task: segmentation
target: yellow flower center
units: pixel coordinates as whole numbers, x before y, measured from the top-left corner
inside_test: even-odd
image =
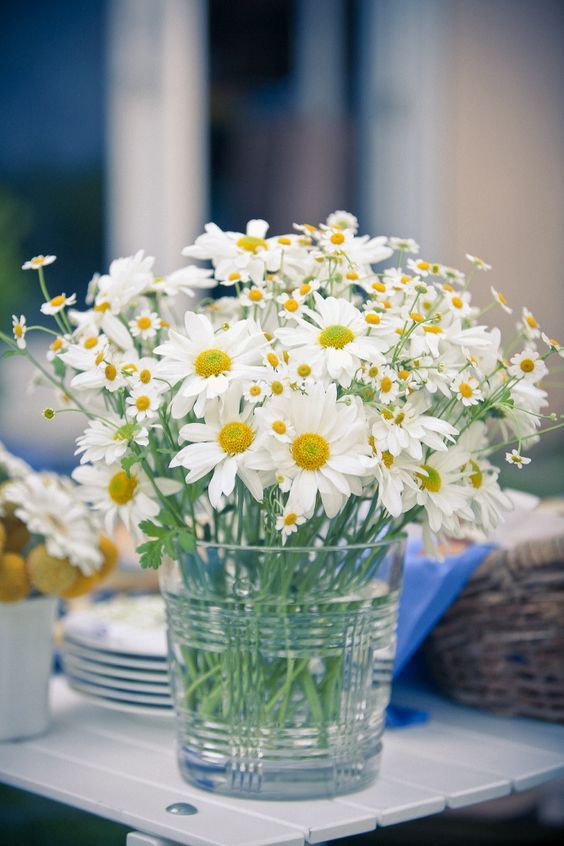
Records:
[[[162,319],[160,321],[160,327],[163,328],[170,328],[170,324],[169,321]]]
[[[392,379],[388,376],[384,376],[380,383],[380,388],[381,392],[386,393],[390,391],[393,385]]]
[[[103,312],[107,311],[110,307],[110,303],[108,302],[101,302],[94,307],[94,311],[99,312]]]
[[[98,342],[98,338],[93,336],[85,339],[83,343],[84,348],[88,349],[92,349],[96,346]]]
[[[304,283],[299,289],[299,293],[304,296],[305,296],[310,293],[312,289],[310,284],[306,283]]]
[[[405,418],[405,413],[401,412],[397,414],[393,422],[397,425],[401,425]]]
[[[378,366],[370,366],[368,370],[368,376],[371,378],[375,378],[378,374],[379,370]]]
[[[408,378],[410,374],[408,373],[410,372],[404,369],[403,369],[398,372],[400,379],[404,380]]]
[[[304,378],[308,377],[311,373],[311,367],[307,364],[303,363],[305,364],[300,364],[297,368],[297,372],[300,377]]]
[[[50,305],[54,307],[59,307],[65,304],[67,298],[63,295],[58,295],[50,300]]]
[[[382,460],[387,469],[390,469],[394,463],[394,456],[387,450],[382,453]]]
[[[416,475],[419,480],[421,488],[430,491],[428,492],[438,493],[442,487],[442,481],[439,472],[434,468],[427,464],[422,464],[421,469],[425,471],[427,475],[420,473],[416,473]]]
[[[385,293],[386,291],[386,286],[383,282],[375,281],[371,286],[373,290],[374,290],[381,293]]]
[[[150,382],[152,377],[152,376],[151,372],[147,369],[142,369],[139,375],[139,378],[142,383],[146,384]]]
[[[444,288],[442,289],[448,292],[453,292],[454,290],[453,286],[448,283],[444,283],[442,287]]]
[[[354,334],[348,327],[340,325],[329,325],[320,334],[318,340],[321,346],[328,348],[343,349],[349,343],[354,340]]]
[[[283,521],[285,526],[292,526],[296,524],[298,517],[297,513],[291,512],[284,516],[284,520]]]
[[[152,321],[150,317],[146,316],[143,316],[138,318],[136,322],[139,330],[144,331],[150,329],[152,325]]]
[[[285,236],[282,236],[277,239],[279,244],[286,245],[291,245],[291,239]]]
[[[499,292],[498,291],[497,297],[499,302],[504,305],[507,305],[507,300],[503,293]]]
[[[241,279],[241,274],[237,272],[233,272],[228,275],[228,280],[233,282],[237,281]]]
[[[23,328],[21,324],[20,323],[16,323],[14,327],[14,333],[17,338],[22,338],[23,336]]]
[[[45,261],[45,257],[43,255],[32,258],[31,263],[34,268],[39,267],[43,265]]]
[[[145,411],[151,406],[151,401],[149,397],[145,395],[140,395],[142,396],[137,397],[135,401],[136,408],[140,411]]]
[[[262,390],[260,386],[256,385],[252,385],[249,390],[250,395],[253,396],[259,396],[262,392]]]
[[[241,453],[248,449],[254,439],[254,435],[253,431],[249,425],[235,420],[224,425],[220,431],[217,439],[219,444],[224,451],[229,454],[236,454]]]
[[[117,375],[117,368],[112,364],[108,364],[105,368],[105,378],[110,382],[115,380]]]
[[[357,272],[351,271],[346,273],[346,278],[353,281],[359,279],[359,275]]]
[[[459,391],[461,395],[465,398],[471,398],[474,393],[473,389],[470,384],[463,382],[459,385]]]
[[[330,240],[332,244],[339,245],[345,242],[345,235],[341,232],[335,232],[330,236]]]
[[[133,475],[128,476],[126,472],[122,470],[117,472],[111,479],[108,486],[108,491],[111,498],[117,505],[124,505],[133,499],[138,485],[137,477]]]
[[[430,334],[441,334],[443,329],[439,326],[434,325],[432,326],[424,326],[423,329],[426,332]]]
[[[411,312],[409,316],[415,322],[421,322],[425,319],[424,316],[417,312]]]
[[[264,333],[263,331],[263,335],[268,342],[272,341],[273,337],[274,336],[270,333],[265,331]]]
[[[130,362],[130,363],[123,364],[121,369],[127,374],[125,375],[132,375],[137,369],[137,365],[136,367],[135,363]]]
[[[53,351],[57,351],[61,349],[63,345],[63,341],[61,338],[57,338],[51,343],[50,348]]]
[[[317,470],[326,464],[330,456],[330,451],[329,444],[325,438],[316,433],[304,433],[296,438],[293,442],[291,448],[292,457],[298,466],[306,470],[313,471]]]
[[[416,263],[416,267],[420,270],[425,271],[429,270],[430,266],[431,265],[427,262],[421,260]]]
[[[463,308],[464,304],[464,302],[461,298],[457,296],[452,296],[451,301],[452,305],[456,308],[459,309]]]
[[[529,313],[526,318],[527,323],[530,328],[534,329],[538,328],[538,323],[535,318],[531,315]]]
[[[286,434],[287,429],[286,424],[281,420],[275,420],[272,424],[273,431],[280,435]]]
[[[256,253],[260,249],[264,249],[268,247],[268,245],[265,239],[248,235],[243,235],[237,242],[237,247],[249,252]]]
[[[264,296],[262,291],[258,288],[254,288],[249,291],[248,296],[249,300],[253,302],[260,302]]]
[[[470,476],[470,481],[474,488],[480,489],[483,483],[483,474],[478,465],[474,460],[470,460],[471,466],[474,472]]]
[[[194,366],[196,374],[203,378],[208,378],[212,376],[217,376],[230,370],[232,363],[230,356],[222,350],[216,348],[212,348],[199,353],[194,362]]]
[[[271,389],[273,394],[276,395],[280,395],[284,392],[284,388],[283,384],[279,381],[276,380],[271,383]]]
[[[275,368],[279,366],[280,362],[280,361],[277,355],[271,352],[269,353],[268,353],[266,357],[268,362],[271,366]]]
[[[370,325],[377,325],[381,322],[381,318],[377,313],[373,312],[369,312],[365,314],[365,322]]]
[[[528,373],[533,372],[535,368],[535,364],[533,360],[529,358],[524,358],[520,363],[520,368],[524,373]]]
[[[289,298],[284,303],[284,308],[289,312],[294,312],[298,309],[299,305],[297,301],[295,299]]]

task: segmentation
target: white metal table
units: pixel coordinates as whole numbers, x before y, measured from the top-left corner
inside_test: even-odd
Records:
[[[429,710],[430,722],[386,732],[381,775],[373,786],[342,798],[299,802],[283,802],[231,799],[192,788],[181,779],[176,766],[173,721],[114,712],[90,703],[68,689],[63,678],[53,678],[51,694],[53,725],[46,735],[25,741],[0,743],[0,781],[70,805],[132,827],[127,846],[158,846],[169,841],[190,846],[299,846],[355,834],[420,817],[529,789],[564,773],[564,727],[530,720],[500,718],[458,706],[425,691],[404,688],[394,694],[394,702]],[[196,812],[188,816],[171,814],[166,808],[177,802],[190,803]]]

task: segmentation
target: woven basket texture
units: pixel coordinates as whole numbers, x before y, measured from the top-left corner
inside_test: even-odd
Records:
[[[505,715],[531,717],[560,723],[564,722],[564,535],[544,540],[522,544],[511,550],[498,549],[492,552],[477,569],[459,598],[450,608],[426,641],[425,654],[429,668],[441,691],[458,702]]]

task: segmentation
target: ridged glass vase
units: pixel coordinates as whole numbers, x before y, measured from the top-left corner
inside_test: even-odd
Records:
[[[395,648],[395,631],[403,558],[403,541],[355,547],[270,548],[199,543],[195,551],[161,567],[161,587],[167,606],[170,669],[177,722],[179,766],[185,779],[201,788],[244,798],[290,799],[334,796],[364,787],[374,779],[378,771]]]

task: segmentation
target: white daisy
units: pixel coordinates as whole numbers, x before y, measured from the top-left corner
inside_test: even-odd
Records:
[[[52,255],[39,255],[26,262],[22,265],[22,269],[25,270],[32,269],[37,270],[42,267],[46,266],[53,263],[56,259],[56,256]]]
[[[154,519],[161,509],[148,479],[137,467],[132,468],[129,476],[118,464],[111,465],[99,464],[95,466],[86,464],[78,467],[73,471],[72,476],[79,484],[78,493],[83,500],[89,503],[94,510],[101,512],[107,534],[113,535],[116,524],[120,519],[137,542],[144,538],[138,526],[144,519]],[[168,484],[169,480],[157,480],[159,487],[165,495],[173,487]]]
[[[16,315],[12,315],[12,329],[14,338],[19,349],[26,349],[26,343],[25,336],[27,331],[26,318],[22,313],[19,318]]]
[[[48,554],[58,558],[67,558],[86,575],[92,574],[102,564],[102,556],[98,547],[98,527],[83,503],[77,500],[76,489],[69,481],[53,474],[41,473],[32,473],[20,480],[9,485],[9,501],[17,506],[15,512],[16,516],[25,523],[30,532],[44,536]]]
[[[355,215],[343,210],[339,210],[330,214],[327,218],[326,222],[327,226],[333,229],[348,230],[355,234],[358,229],[358,220]]]
[[[60,312],[63,308],[76,304],[76,294],[72,294],[69,298],[64,293],[54,297],[41,305],[41,311],[43,314],[52,316]]]
[[[549,338],[544,332],[541,335],[543,342],[549,346],[551,350],[556,352],[562,357],[564,357],[564,348],[559,342],[559,341],[553,338]]]
[[[194,297],[198,291],[204,290],[216,287],[217,283],[213,276],[213,270],[206,268],[202,268],[195,265],[190,265],[181,268],[166,276],[154,278],[152,288],[155,293],[162,294],[173,297],[181,293]]]
[[[492,265],[488,264],[482,259],[476,256],[469,254],[465,254],[468,261],[473,264],[475,268],[481,271],[487,271],[492,269]]]
[[[158,410],[161,404],[161,395],[155,388],[154,384],[150,386],[141,382],[137,382],[130,394],[126,400],[126,414],[128,418],[136,420],[139,423],[152,420],[158,416]]]
[[[429,447],[435,451],[444,451],[448,448],[443,441],[447,440],[453,442],[458,430],[445,420],[426,414],[415,404],[406,403],[403,405],[384,409],[380,414],[376,414],[371,422],[371,434],[377,447],[381,451],[388,451],[391,455],[396,457],[405,452],[414,459],[420,462],[423,458],[423,446]]]
[[[271,388],[265,381],[255,381],[248,384],[243,391],[243,398],[247,401],[253,404],[261,402],[271,394]]]
[[[281,532],[282,542],[285,543],[288,537],[297,531],[299,526],[303,525],[306,521],[306,517],[298,511],[295,510],[292,503],[287,503],[282,514],[276,518],[275,528]]]
[[[508,301],[503,293],[498,291],[492,286],[491,286],[490,290],[495,300],[502,308],[506,313],[511,314],[513,309],[508,305]]]
[[[207,317],[190,312],[185,313],[185,333],[170,330],[168,341],[160,345],[154,350],[155,354],[162,356],[161,375],[175,385],[182,382],[171,404],[172,415],[176,418],[184,417],[193,407],[196,416],[203,417],[206,402],[224,394],[232,381],[236,379],[254,378],[263,376],[263,368],[259,368],[261,353],[267,342],[265,336],[253,322],[241,320],[228,329],[215,331]]]
[[[284,443],[290,443],[295,437],[295,430],[287,415],[281,408],[279,403],[268,403],[263,406],[255,410],[254,415],[263,433],[276,439]]]
[[[506,452],[505,457],[506,462],[510,463],[520,469],[531,462],[531,459],[527,457],[521,455],[517,449],[514,449],[510,452]]]
[[[412,239],[408,238],[402,238],[395,236],[388,237],[388,245],[395,251],[399,250],[415,254],[418,254],[420,248],[418,243]]]
[[[95,419],[90,421],[84,433],[76,439],[77,448],[74,455],[81,454],[80,464],[103,461],[107,464],[117,464],[127,451],[129,442],[133,441],[140,446],[148,446],[148,430],[131,422],[125,423],[119,418],[115,417],[108,420]]]
[[[95,308],[102,312],[109,310],[115,315],[120,314],[140,296],[153,288],[153,279],[152,268],[155,258],[148,256],[144,256],[144,251],[140,250],[135,255],[114,260],[110,265],[109,273],[99,277],[97,284],[98,289]]]
[[[411,459],[405,455],[395,456],[388,450],[381,450],[373,436],[369,436],[369,442],[372,452],[368,465],[377,485],[376,493],[379,503],[394,517],[398,517],[405,511],[403,499],[404,491],[409,488],[415,491],[417,487],[414,477],[417,469],[417,464]]]
[[[276,271],[280,265],[281,251],[279,247],[271,246],[266,239],[268,223],[260,218],[248,222],[245,233],[235,232],[225,232],[212,222],[205,225],[205,233],[197,238],[194,245],[184,248],[183,255],[205,260],[211,260],[215,268],[216,278],[223,282],[228,281],[231,273],[246,273],[256,283],[260,283],[267,271]]]
[[[508,369],[508,373],[512,376],[523,379],[535,383],[539,381],[547,374],[548,370],[543,360],[539,356],[538,352],[532,349],[527,349],[515,355],[511,359],[511,365]]]
[[[452,389],[464,406],[471,406],[479,404],[484,399],[478,381],[475,376],[463,373],[458,375],[452,384]]]
[[[170,467],[183,467],[189,471],[185,481],[190,485],[214,471],[208,487],[208,496],[212,507],[219,508],[221,496],[228,496],[233,492],[237,475],[258,501],[262,498],[263,487],[259,474],[247,466],[248,455],[256,448],[257,433],[252,420],[252,406],[240,410],[240,392],[236,385],[225,393],[223,399],[208,403],[203,423],[190,423],[181,428],[179,434],[181,440],[190,441],[189,445],[180,450],[170,463]]]
[[[522,317],[520,327],[522,327],[526,336],[532,340],[537,339],[542,334],[538,322],[532,313],[525,307],[522,309]]]
[[[381,403],[388,404],[395,401],[399,393],[400,389],[396,372],[390,366],[383,366],[378,368],[378,372],[371,382],[374,385],[379,397]]]
[[[416,474],[418,485],[417,491],[407,490],[404,499],[404,503],[406,510],[416,504],[424,507],[430,530],[437,534],[452,516],[471,520],[473,516],[469,503],[471,495],[469,487],[464,484],[464,479],[459,470],[468,461],[469,455],[456,445],[445,452],[434,453],[421,464]]]
[[[290,293],[285,292],[276,297],[276,301],[282,306],[278,313],[281,318],[286,319],[293,318],[295,319],[303,314],[303,306],[305,297],[301,296],[297,290],[295,290]]]
[[[68,340],[64,337],[58,335],[50,344],[47,353],[47,361],[53,361],[61,352],[65,350],[68,343]]]
[[[359,495],[362,491],[362,479],[367,473],[366,457],[369,453],[367,426],[356,404],[337,402],[336,387],[333,383],[326,390],[320,385],[314,386],[308,395],[295,392],[284,402],[272,401],[269,408],[282,418],[286,415],[296,435],[290,443],[269,438],[268,444],[255,452],[249,459],[249,467],[279,474],[290,481],[290,496],[293,503],[299,503],[304,515],[309,516],[314,512],[318,492],[328,518],[337,514],[351,494]]]
[[[257,308],[264,309],[268,301],[272,299],[272,293],[267,291],[261,286],[252,286],[244,289],[239,298],[239,302],[244,306],[248,308]]]
[[[297,349],[291,354],[315,365],[319,363],[327,374],[345,388],[349,386],[362,361],[369,360],[387,345],[377,337],[368,335],[369,327],[360,311],[345,299],[330,297],[323,299],[319,294],[314,293],[316,309],[306,309],[305,313],[309,319],[299,318],[296,327],[278,329],[275,334],[285,346]]]
[[[129,322],[130,333],[135,338],[140,338],[143,340],[149,340],[155,337],[157,332],[161,327],[161,320],[157,312],[152,312],[148,309],[145,309]]]
[[[447,308],[454,314],[460,317],[468,317],[472,312],[472,308],[470,302],[470,295],[466,292],[460,294],[453,292],[446,292],[445,300]]]

